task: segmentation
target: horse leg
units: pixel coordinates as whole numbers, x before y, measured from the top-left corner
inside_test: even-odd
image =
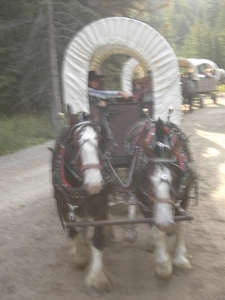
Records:
[[[95,227],[95,233],[92,240],[91,251],[91,261],[90,265],[86,279],[86,284],[89,288],[97,290],[109,290],[112,284],[111,278],[110,277],[103,263],[103,256],[102,249],[104,246],[104,239],[103,226],[97,226],[99,227]]]
[[[91,259],[91,252],[90,243],[85,239],[84,234],[84,228],[78,231],[77,232],[75,228],[72,228],[69,233],[71,238],[73,238],[74,245],[71,251],[72,259],[76,267],[80,270],[84,270],[90,265]]]
[[[107,246],[115,242],[115,235],[114,230],[112,225],[106,225],[108,226],[104,226],[104,232],[105,242]]]
[[[148,231],[148,237],[145,243],[145,249],[150,252],[153,253],[154,253],[155,249],[155,247],[153,235],[152,231],[152,227],[150,224],[150,231]]]
[[[185,227],[186,225],[184,221],[183,222],[181,221],[182,222],[177,222],[176,231],[176,240],[173,255],[173,260],[172,258],[173,265],[183,269],[192,269],[192,267],[186,256],[186,250],[184,238],[185,236]]]
[[[172,274],[172,265],[171,260],[168,253],[167,254],[166,243],[166,233],[162,231],[155,226],[152,228],[152,232],[154,239],[155,249],[153,257],[154,265],[154,271],[155,273],[159,278],[166,279],[170,278]]]
[[[192,98],[193,97],[189,96],[188,97],[189,111],[193,110],[192,109]]]
[[[107,246],[115,242],[115,234],[114,229],[112,225],[108,225],[104,226],[103,232],[104,232],[105,243]],[[111,211],[109,210],[107,214],[107,220],[110,220],[111,218]]]

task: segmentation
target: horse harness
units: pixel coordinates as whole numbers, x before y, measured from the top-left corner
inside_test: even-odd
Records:
[[[141,157],[139,145],[141,139],[148,132],[154,137],[154,128],[151,121],[145,121],[140,131],[133,151],[132,160],[127,183],[124,183],[120,178],[105,153],[105,149],[100,149],[96,147],[99,154],[101,163],[96,165],[90,164],[80,167],[78,161],[83,147],[86,142],[90,141],[88,135],[83,134],[79,140],[81,143],[75,158],[71,152],[72,137],[74,132],[79,134],[87,126],[95,127],[98,132],[105,132],[102,124],[97,121],[85,121],[66,128],[59,137],[56,142],[56,158],[53,164],[53,183],[56,189],[60,190],[65,197],[68,207],[67,220],[74,221],[76,217],[74,211],[78,207],[87,200],[90,195],[86,192],[84,185],[82,185],[82,173],[91,168],[97,168],[101,170],[104,183],[102,189],[112,180],[110,173],[112,173],[117,180],[120,186],[129,194],[131,193],[130,188],[131,179],[133,174],[136,187],[152,202],[161,202],[171,204],[181,214],[185,214],[185,210],[180,206],[185,189],[193,174],[195,175],[192,165],[192,155],[187,143],[187,138],[183,132],[174,124],[166,129],[166,133],[173,144],[174,142],[174,136],[178,135],[182,138],[183,146],[188,156],[188,161],[184,162],[179,154],[175,157],[171,159],[163,158],[151,158]],[[170,199],[163,199],[155,198],[152,193],[148,193],[141,179],[142,172],[148,163],[156,163],[162,166],[168,164],[172,164],[180,171],[181,177],[180,183],[176,191],[168,181],[166,173],[161,175],[160,180],[168,184],[174,197]],[[65,168],[74,177],[79,184],[77,187],[72,186],[66,179],[65,172]],[[152,211],[149,203],[148,207],[135,197],[138,204],[146,211]],[[69,197],[80,201],[74,205],[70,202]],[[62,217],[60,210],[59,203],[57,203],[62,224],[64,228]],[[162,148],[166,147],[164,144],[156,142],[157,146]],[[149,142],[150,147],[153,147],[154,139],[153,137]],[[102,138],[105,138],[104,133]]]
[[[135,175],[136,180],[136,186],[141,192],[143,194],[152,202],[147,206],[142,204],[142,208],[146,211],[152,211],[151,203],[163,203],[171,204],[177,210],[179,214],[184,215],[185,211],[181,206],[182,199],[186,188],[191,182],[192,178],[197,182],[197,175],[193,167],[193,157],[189,147],[188,146],[188,141],[186,136],[182,130],[172,123],[164,124],[163,129],[166,136],[170,144],[170,147],[161,142],[155,140],[155,130],[156,130],[154,122],[148,120],[144,127],[142,138],[144,137],[148,139],[148,145],[153,149],[158,147],[160,152],[163,154],[166,149],[169,149],[174,146],[177,138],[181,138],[182,142],[183,153],[175,153],[172,158],[168,158],[162,157],[163,158],[154,157],[146,158],[145,153],[144,156],[139,158],[139,164],[138,169]],[[160,181],[168,184],[173,195],[173,197],[164,199],[154,197],[154,190],[149,193],[144,185],[143,174],[144,174],[143,170],[146,168],[149,163],[154,163],[160,166],[162,170],[164,165],[171,165],[175,167],[178,171],[180,175],[180,181],[177,189],[173,188],[173,187],[169,181],[167,175],[164,173],[160,174]]]

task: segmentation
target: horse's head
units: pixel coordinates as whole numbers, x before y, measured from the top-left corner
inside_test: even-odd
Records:
[[[166,232],[170,232],[174,226],[174,206],[176,198],[176,193],[178,185],[179,175],[179,168],[176,164],[177,158],[176,156],[181,145],[180,138],[176,139],[170,130],[168,126],[164,125],[160,119],[150,128],[142,142],[144,151],[150,159],[149,160],[144,169],[145,177],[145,185],[148,190],[148,194],[153,207],[154,218],[156,225],[162,230]]]
[[[78,176],[80,181],[82,180],[82,184],[90,195],[99,193],[103,186],[103,179],[101,171],[102,165],[101,166],[99,146],[101,140],[100,127],[97,122],[91,121],[85,121],[72,126],[70,130],[70,141],[67,153]]]

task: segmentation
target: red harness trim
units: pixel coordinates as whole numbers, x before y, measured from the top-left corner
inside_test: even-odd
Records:
[[[175,136],[170,134],[170,132],[169,128],[164,126],[163,129],[165,134],[166,134],[170,137],[172,144],[173,147],[175,145],[177,140]]]
[[[168,136],[170,133],[170,131],[168,127],[163,126],[163,130]]]
[[[152,127],[148,135],[146,140],[148,144],[148,145],[152,145],[151,144],[152,137],[155,132],[156,129],[155,128],[154,126],[153,129]]]
[[[175,153],[177,158],[178,164],[180,168],[180,169],[184,170],[184,166],[183,161],[181,155],[180,155],[176,153]]]
[[[60,147],[61,160],[60,167],[60,174],[62,182],[62,183],[68,187],[72,187],[71,186],[67,181],[65,177],[64,166],[64,159],[65,151],[65,147]]]
[[[170,137],[172,144],[173,147],[176,144],[177,140],[175,136],[174,135],[170,135],[170,131],[168,127],[163,127],[164,131],[164,132]],[[174,152],[175,156],[176,154],[178,164],[181,169],[183,170],[184,168],[183,161],[181,156],[178,151]]]

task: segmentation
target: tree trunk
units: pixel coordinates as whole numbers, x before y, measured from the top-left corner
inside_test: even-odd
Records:
[[[49,39],[50,69],[51,78],[52,86],[52,98],[50,102],[50,116],[53,127],[56,132],[59,133],[62,127],[63,123],[62,119],[59,118],[58,113],[62,111],[62,106],[60,88],[60,83],[58,70],[57,59],[56,45],[55,36],[54,15],[52,14],[54,13],[53,8],[53,1],[49,0],[48,11],[49,11],[48,30]]]

